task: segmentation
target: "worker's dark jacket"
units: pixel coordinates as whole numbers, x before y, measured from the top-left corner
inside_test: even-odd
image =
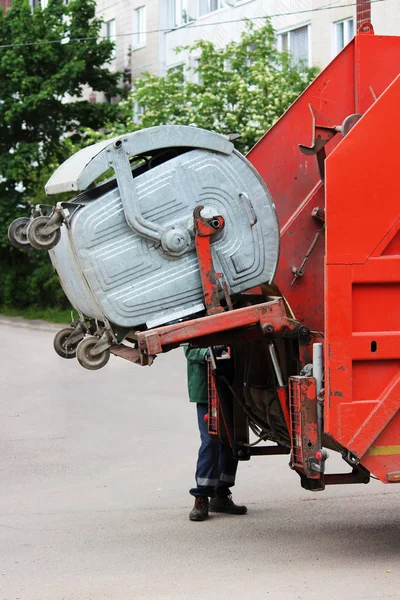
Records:
[[[208,399],[207,365],[206,360],[207,348],[190,349],[187,345],[184,350],[187,360],[187,368],[188,390],[190,402],[203,403],[207,403]]]

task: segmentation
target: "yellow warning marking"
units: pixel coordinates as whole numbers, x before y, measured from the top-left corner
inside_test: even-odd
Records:
[[[368,454],[372,456],[378,456],[395,455],[400,454],[400,445],[390,445],[388,446],[374,446],[369,450]]]

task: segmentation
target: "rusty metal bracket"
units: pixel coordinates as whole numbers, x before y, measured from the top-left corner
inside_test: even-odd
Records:
[[[228,310],[233,310],[233,305],[229,292],[228,286],[225,280],[224,274],[219,272],[220,273],[216,273],[216,277],[219,281],[221,285],[224,295]]]
[[[311,217],[317,222],[321,224],[325,224],[325,208],[315,207],[312,211]]]
[[[289,378],[289,406],[291,423],[290,426],[292,449],[292,453],[291,464],[292,468],[308,479],[320,479],[322,474],[322,468],[317,471],[316,466],[322,462],[325,457],[318,455],[319,449],[317,414],[316,382],[313,377],[294,376]]]
[[[317,244],[321,234],[324,230],[324,225],[316,234],[313,241],[308,250],[299,268],[292,266],[292,272],[294,276],[291,285],[295,283],[297,279],[301,278],[304,274],[304,268],[310,256],[315,248]]]
[[[323,149],[327,142],[331,140],[338,131],[340,131],[340,127],[332,126],[330,120],[322,113],[313,108],[311,104],[309,104],[312,120],[312,140],[311,147],[303,144],[299,144],[300,151],[305,155],[310,156],[318,154]],[[318,117],[318,125],[317,122],[317,115]]]
[[[325,145],[338,133],[342,133],[343,137],[347,134],[363,115],[357,114],[353,114],[346,117],[341,125],[332,125],[330,120],[321,112],[315,109],[309,104],[312,120],[312,141],[310,146],[303,144],[299,144],[299,148],[302,153],[307,156],[312,156],[316,154],[321,181],[324,182],[325,176],[325,162],[326,156]]]
[[[316,154],[321,181],[324,181],[325,175],[325,168],[324,164],[326,158],[325,145],[340,131],[340,127],[332,125],[329,119],[319,111],[313,108],[311,104],[309,104],[312,120],[312,138],[311,147],[304,144],[299,144],[299,148],[302,153],[307,156],[312,156]],[[317,115],[318,117],[318,125],[317,122]]]
[[[368,484],[370,481],[370,472],[366,469],[360,465],[356,465],[358,466],[354,466],[351,473],[335,474],[325,474],[323,478],[325,485],[355,484]]]
[[[118,345],[114,345],[110,347],[110,352],[114,355],[125,359],[135,364],[142,366],[151,366],[157,356],[149,354],[142,353],[139,349],[127,346],[123,344]]]
[[[291,452],[290,448],[278,444],[276,445],[260,446],[256,446],[248,449],[249,456],[273,455],[271,456],[282,455],[287,455]]]
[[[203,217],[201,213],[205,206],[201,205],[194,208],[194,219],[195,244],[199,265],[201,279],[206,310],[208,315],[216,314],[225,311],[220,303],[217,279],[221,278],[221,274],[217,274],[214,268],[211,249],[211,237],[223,229],[225,222],[222,216],[218,215],[208,218]],[[226,302],[228,302],[229,294]]]
[[[374,35],[374,29],[370,21],[365,21],[360,27],[358,31],[358,34],[361,34]]]
[[[256,333],[258,338],[269,331],[271,326],[275,337],[294,337],[305,327],[298,322],[288,317],[284,300],[280,298],[266,303],[246,307],[161,327],[143,332],[132,332],[128,337],[136,342],[140,351],[149,354],[159,354],[178,346],[183,343],[201,340],[202,348],[210,345],[210,338],[223,334],[225,340],[230,333],[237,332],[243,337],[243,329],[248,330],[252,328]],[[268,327],[268,331],[264,332]]]

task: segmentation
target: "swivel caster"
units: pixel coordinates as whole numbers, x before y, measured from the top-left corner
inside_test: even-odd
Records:
[[[30,220],[30,219],[25,217],[21,217],[14,220],[10,225],[8,229],[8,238],[12,245],[16,248],[23,249],[27,249],[31,247],[31,246],[27,238],[27,226]]]
[[[98,370],[105,366],[109,360],[110,356],[110,349],[108,348],[99,351],[94,348],[99,343],[100,339],[95,336],[87,336],[78,344],[76,353],[77,359],[80,365],[89,370]]]
[[[49,223],[51,217],[44,216],[40,216],[33,219],[27,227],[27,238],[32,247],[38,250],[49,250],[56,246],[60,239],[61,235],[60,227],[54,230],[49,232],[46,229]]]
[[[68,340],[74,332],[74,329],[70,326],[59,331],[56,335],[53,342],[53,346],[56,353],[61,357],[67,359],[76,358],[76,349],[78,344],[80,340],[74,341],[69,343]]]

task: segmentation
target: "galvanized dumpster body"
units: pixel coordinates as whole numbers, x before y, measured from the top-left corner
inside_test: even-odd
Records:
[[[273,203],[266,187],[254,169],[225,137],[189,127],[167,127],[162,144],[177,149],[176,155],[152,168],[145,161],[132,169],[126,157],[136,156],[135,136],[144,132],[130,134],[129,145],[121,160],[119,140],[92,146],[92,155],[85,149],[87,164],[84,168],[74,154],[75,172],[66,179],[66,161],[47,184],[48,194],[85,187],[87,191],[77,196],[72,202],[80,207],[71,214],[68,227],[63,227],[60,242],[49,253],[64,290],[71,303],[83,315],[123,327],[148,328],[204,311],[203,294],[193,232],[193,209],[202,204],[210,215],[223,215],[226,227],[215,238],[212,249],[215,268],[223,274],[231,295],[272,280],[277,264],[279,249],[279,231]],[[98,176],[110,166],[114,166],[117,178],[94,188],[89,187],[94,175]],[[147,140],[142,145],[140,156],[144,157],[145,147],[155,147],[152,130],[146,130]],[[189,148],[201,144],[194,139],[199,134],[205,133],[203,147]],[[114,164],[120,160],[119,168]]]

